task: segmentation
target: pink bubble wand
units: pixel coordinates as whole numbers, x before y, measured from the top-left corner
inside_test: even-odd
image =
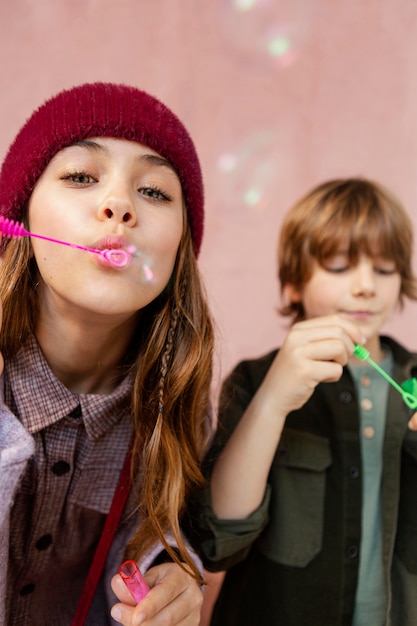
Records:
[[[79,245],[53,238],[30,232],[26,230],[23,224],[0,216],[0,231],[3,236],[7,238],[19,238],[25,236],[32,237],[52,242],[100,255],[106,259],[114,267],[120,269],[126,267],[131,260],[133,255],[133,247],[127,250],[121,249],[111,249],[109,248],[102,250]]]
[[[150,590],[137,565],[136,561],[128,560],[120,565],[119,570],[119,574],[127,587],[134,600],[138,603],[145,597]]]

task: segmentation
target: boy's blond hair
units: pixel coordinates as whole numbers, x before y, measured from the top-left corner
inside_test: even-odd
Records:
[[[278,252],[278,272],[282,295],[286,285],[293,285],[297,290],[301,290],[311,277],[315,260],[321,265],[342,247],[347,251],[350,262],[356,263],[361,252],[371,257],[377,256],[394,261],[397,270],[401,277],[400,299],[398,304],[403,305],[404,296],[417,301],[417,284],[412,267],[413,239],[413,226],[401,202],[388,190],[380,184],[361,178],[348,178],[328,181],[317,186],[301,198],[290,210],[284,219],[280,232]],[[289,302],[281,307],[280,311],[282,315],[292,316],[294,323],[305,318],[302,302]]]

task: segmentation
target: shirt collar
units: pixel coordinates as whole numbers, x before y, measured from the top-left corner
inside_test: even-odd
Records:
[[[134,376],[134,372],[130,371],[114,391],[107,395],[97,394],[74,394],[63,385],[54,375],[44,357],[36,339],[32,334],[15,356],[5,364],[5,379],[10,388],[17,411],[17,415],[25,428],[33,434],[65,418],[80,405],[82,413],[82,417],[88,437],[92,439],[97,439],[120,420],[131,413],[131,395]]]

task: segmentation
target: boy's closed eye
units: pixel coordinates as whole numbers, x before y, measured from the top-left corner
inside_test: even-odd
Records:
[[[326,271],[334,273],[342,273],[355,268],[360,262],[354,262],[350,259],[348,254],[338,254],[328,258],[323,261],[323,267]],[[369,262],[372,266],[374,272],[380,275],[390,275],[394,274],[398,271],[394,261],[383,258],[375,258],[373,259],[369,259]]]
[[[353,266],[349,258],[349,256],[345,253],[339,253],[326,259],[322,262],[322,266],[326,271],[336,273],[341,273],[348,270]]]
[[[381,260],[383,261],[375,261],[374,264],[374,271],[382,275],[391,275],[397,273],[397,268],[394,262],[386,260]]]

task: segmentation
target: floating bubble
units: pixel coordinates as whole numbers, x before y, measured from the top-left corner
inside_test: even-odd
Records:
[[[236,155],[229,153],[225,153],[219,157],[218,161],[218,165],[219,169],[223,172],[231,172],[236,168],[237,164],[237,159]]]
[[[254,206],[258,205],[262,198],[262,193],[261,189],[253,187],[247,190],[244,195],[244,201],[246,205],[250,206]]]
[[[251,9],[255,4],[255,0],[234,0],[233,4],[237,10],[240,10],[245,11]]]
[[[222,195],[227,194],[227,204],[232,207],[262,209],[267,201],[276,180],[279,169],[279,160],[276,148],[279,143],[275,135],[274,129],[266,129],[257,131],[243,140],[235,149],[224,153],[218,158],[217,165],[224,178],[222,185]]]
[[[149,265],[143,265],[142,268],[142,273],[144,278],[147,283],[150,283],[154,281],[154,275],[153,271]]]
[[[273,38],[269,43],[268,47],[270,54],[274,57],[282,57],[288,53],[291,47],[291,43],[288,37],[284,35],[279,35]]]
[[[237,55],[248,66],[262,67],[267,70],[272,67],[283,68],[293,64],[298,57],[306,38],[306,32],[310,22],[310,13],[306,2],[302,0],[289,0],[277,3],[272,0],[224,0],[222,7],[222,15],[220,19],[221,31],[225,43],[229,50]]]
[[[155,282],[155,275],[153,269],[153,262],[151,258],[140,251],[136,251],[134,254],[134,257],[141,276],[141,280],[143,284],[149,284]]]

